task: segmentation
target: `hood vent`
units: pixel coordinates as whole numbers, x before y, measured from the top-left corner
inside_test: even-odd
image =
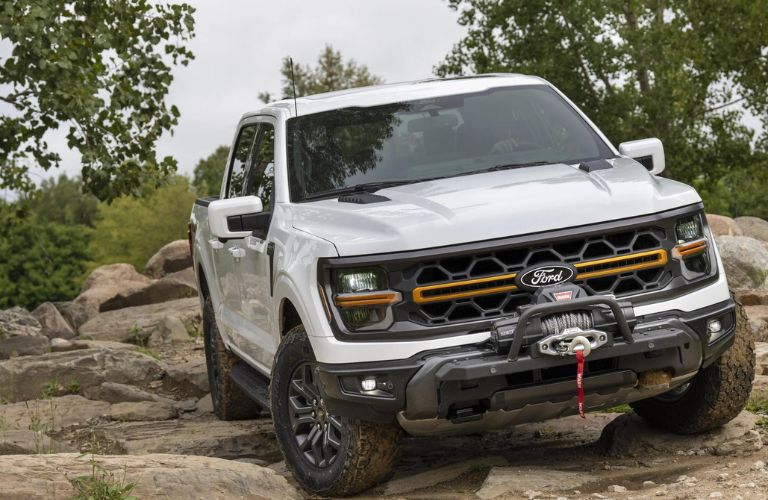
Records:
[[[586,162],[582,162],[579,166],[580,169],[585,172],[590,173],[594,171],[610,169],[614,167],[608,161],[604,159],[594,161]]]
[[[383,202],[392,200],[384,196],[368,193],[357,193],[355,194],[342,195],[338,199],[339,202],[359,204],[369,204]]]

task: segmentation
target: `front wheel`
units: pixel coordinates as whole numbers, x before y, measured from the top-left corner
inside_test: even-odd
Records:
[[[298,326],[287,333],[280,344],[274,364],[270,388],[271,407],[276,436],[287,465],[298,482],[308,491],[327,496],[343,496],[358,493],[380,482],[390,474],[398,454],[400,430],[396,425],[372,423],[328,414],[317,386],[315,373],[316,361],[310,343],[303,326]]]
[[[742,307],[737,304],[736,309],[737,326],[733,345],[714,362],[706,368],[702,370],[689,382],[669,392],[654,398],[639,401],[631,404],[634,410],[649,423],[656,427],[680,434],[693,434],[708,431],[723,425],[737,416],[743,409],[750,395],[755,370],[754,340],[748,325],[748,321]]]

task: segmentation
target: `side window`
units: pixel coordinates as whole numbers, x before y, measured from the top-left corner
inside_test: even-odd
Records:
[[[247,178],[243,192],[244,195],[254,195],[261,198],[265,213],[271,211],[272,207],[274,179],[274,127],[270,124],[266,123],[262,123],[260,127],[260,132],[257,147],[255,151],[251,166],[247,174]]]
[[[241,196],[243,189],[248,161],[257,132],[258,128],[258,124],[250,124],[242,128],[238,137],[231,163],[227,185],[227,198],[231,198]]]

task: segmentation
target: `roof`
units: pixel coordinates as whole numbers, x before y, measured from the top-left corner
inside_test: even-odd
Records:
[[[353,106],[365,107],[435,97],[482,91],[492,88],[517,85],[548,84],[545,80],[538,77],[518,74],[484,74],[468,77],[438,78],[355,88],[332,92],[317,94],[298,98],[295,103],[299,115],[309,114]],[[266,113],[272,107],[287,111],[290,116],[295,116],[294,99],[284,99],[268,104],[260,110],[245,114],[247,116]]]

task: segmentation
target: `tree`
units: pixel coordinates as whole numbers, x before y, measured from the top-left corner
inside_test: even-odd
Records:
[[[70,226],[80,225],[90,227],[94,226],[98,210],[98,200],[92,195],[83,192],[82,181],[78,178],[70,179],[63,173],[58,179],[52,179],[44,180],[37,191],[31,195],[26,204],[32,217],[39,221],[48,221]]]
[[[66,225],[39,218],[19,216],[18,211],[24,210],[23,203],[11,205],[0,202],[0,309],[17,305],[32,308],[44,301],[70,300],[79,292],[88,259],[88,228],[76,225]]]
[[[198,162],[194,169],[193,185],[199,196],[208,196],[217,195],[220,191],[222,181],[226,167],[226,163],[229,152],[229,147],[222,145],[217,148],[212,154]]]
[[[0,101],[8,105],[13,112],[0,116],[0,187],[30,192],[34,187],[27,173],[31,163],[47,170],[57,165],[60,158],[46,143],[46,131],[66,126],[68,146],[82,154],[82,178],[86,189],[103,199],[110,200],[121,194],[133,192],[141,186],[159,182],[175,170],[176,162],[170,156],[158,160],[155,147],[158,138],[178,123],[178,108],[166,105],[165,98],[172,80],[171,65],[186,64],[194,55],[183,46],[194,34],[193,8],[188,5],[140,0],[108,1],[76,0],[16,0],[3,3],[0,9],[0,39],[12,46],[11,55],[0,62]]]
[[[768,30],[764,29],[768,12],[768,0],[702,0],[694,2],[667,2],[663,0],[613,0],[606,2],[589,0],[528,2],[524,0],[449,0],[450,6],[460,12],[459,23],[467,27],[467,36],[458,43],[436,70],[439,75],[460,75],[465,73],[516,72],[540,75],[553,83],[584,109],[614,143],[637,138],[656,136],[663,140],[667,156],[668,176],[696,185],[707,199],[726,196],[725,210],[734,213],[753,212],[768,216],[768,178],[760,174],[768,169],[768,135],[755,142],[756,131],[743,125],[744,108],[768,124]],[[737,186],[747,187],[748,193],[741,193]]]
[[[317,65],[314,69],[309,65],[294,64],[293,72],[295,77],[296,97],[357,87],[380,84],[384,81],[379,77],[371,74],[367,66],[359,64],[351,59],[344,64],[340,51],[335,51],[331,45],[327,45],[318,58]],[[282,64],[281,72],[282,78],[281,96],[293,96],[293,85],[291,79],[291,61],[289,57],[284,57]],[[267,92],[259,93],[259,97],[265,104],[274,100],[272,95]]]
[[[141,270],[152,255],[165,244],[178,239],[186,238],[187,225],[196,194],[190,188],[188,178],[181,176],[175,176],[166,184],[141,198],[126,196],[117,199],[110,204],[102,203],[99,207],[99,218],[94,229],[90,244],[93,266],[121,262],[129,263]]]

